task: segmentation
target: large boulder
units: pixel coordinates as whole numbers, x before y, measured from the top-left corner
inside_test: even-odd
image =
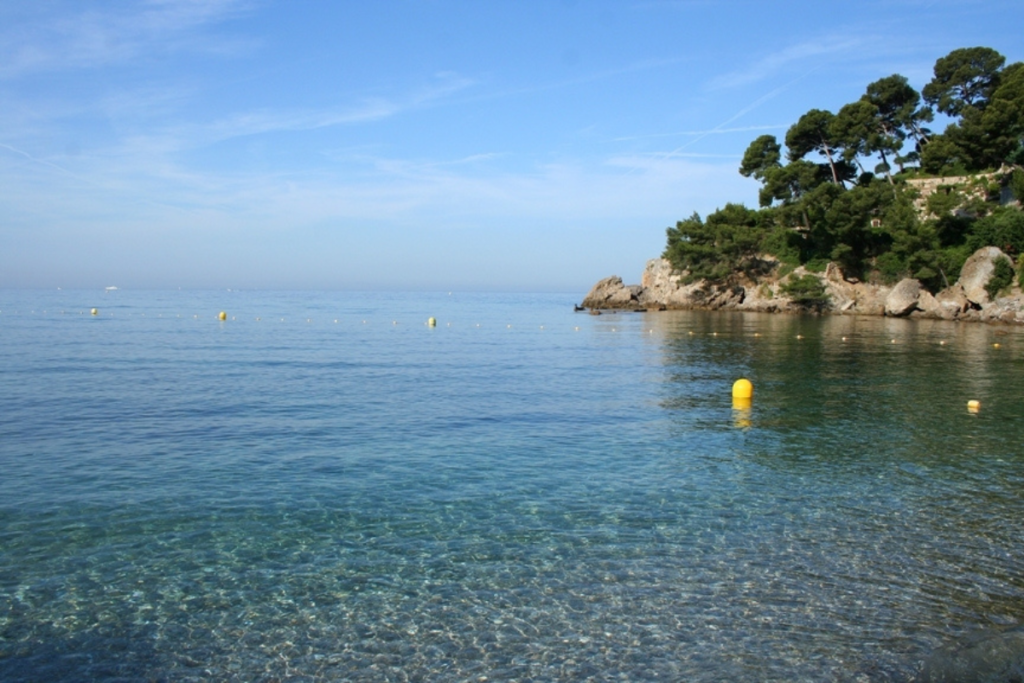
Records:
[[[917,303],[917,310],[924,314],[925,316],[933,318],[939,318],[943,317],[943,310],[939,302],[933,294],[921,288]]]
[[[621,277],[611,276],[596,283],[584,299],[582,305],[587,308],[631,308],[639,305],[639,296],[641,288],[636,285],[628,286],[623,284]]]
[[[673,271],[671,264],[667,259],[657,258],[648,261],[641,278],[642,293],[640,298],[643,305],[654,308],[667,307],[686,307],[688,300],[686,289],[681,283],[681,275]]]
[[[980,306],[990,301],[988,293],[985,288],[994,272],[994,262],[1000,259],[1010,260],[1008,256],[996,247],[989,246],[980,249],[970,256],[963,266],[957,283],[961,286],[967,299],[972,303]]]
[[[916,683],[1019,683],[1024,680],[1024,631],[1018,628],[1003,632],[981,632],[956,643],[938,649],[926,660],[916,679]]]
[[[968,310],[977,307],[969,301],[962,285],[958,281],[956,284],[943,290],[935,297],[939,307],[936,315],[941,318],[950,320],[957,319]]]
[[[917,310],[921,291],[921,284],[917,279],[905,278],[898,283],[891,291],[885,300],[885,315],[895,317],[904,317]]]

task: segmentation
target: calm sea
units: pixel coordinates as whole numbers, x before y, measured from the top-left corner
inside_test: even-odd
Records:
[[[119,292],[0,292],[0,679],[7,681],[825,681],[907,681],[931,649],[973,630],[1022,624],[1024,616],[1024,331],[1009,327],[884,319],[689,312],[576,314],[572,295],[390,294],[279,292]],[[741,376],[755,383],[751,407],[733,408],[730,387]]]

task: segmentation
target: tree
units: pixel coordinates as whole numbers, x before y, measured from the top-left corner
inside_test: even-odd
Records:
[[[762,135],[753,141],[746,150],[739,170],[740,174],[746,177],[753,177],[762,181],[770,170],[781,167],[781,147],[773,135]]]
[[[965,173],[969,162],[966,154],[957,142],[959,128],[952,123],[944,134],[933,137],[923,148],[921,152],[921,168],[926,172],[937,175],[947,174],[960,175]]]
[[[875,170],[884,174],[891,184],[893,184],[888,161],[888,154],[895,155],[902,146],[902,138],[897,130],[890,134],[879,107],[865,97],[856,102],[845,105],[836,116],[833,126],[834,135],[844,145],[844,158],[850,161],[854,161],[864,170],[858,158],[879,152],[882,162]]]
[[[983,109],[999,81],[999,72],[1005,62],[1005,57],[993,49],[984,47],[956,49],[935,62],[933,80],[924,87],[922,93],[926,101],[934,106],[941,112],[950,116],[960,116],[966,107]]]
[[[775,200],[787,204],[796,202],[809,192],[824,183],[829,183],[828,172],[822,166],[803,160],[797,160],[779,168],[771,170],[766,176],[760,195],[761,205],[768,206]]]
[[[670,261],[676,270],[687,272],[689,281],[700,279],[725,280],[738,271],[744,271],[754,267],[762,239],[768,232],[763,222],[766,215],[738,204],[731,203],[708,216],[706,223],[696,212],[687,220],[677,222],[676,226],[667,230],[668,243],[663,257]]]
[[[998,169],[1004,164],[1019,164],[1021,151],[1024,144],[1024,64],[1016,63],[1000,72],[999,85],[992,91],[983,108],[968,105],[962,109],[959,122],[949,125],[942,137],[946,140],[936,149],[931,149],[939,139],[935,139],[922,151],[927,160],[923,167],[934,173],[949,172],[959,166],[967,172]],[[940,168],[943,162],[947,169]]]
[[[985,143],[984,155],[980,160],[988,167],[996,168],[1005,163],[1022,163],[1021,150],[1024,145],[1024,63],[1016,63],[1009,66],[1001,73],[999,86],[993,91],[986,107],[980,116],[981,135]]]
[[[910,86],[906,78],[898,74],[880,79],[868,85],[864,99],[877,107],[876,122],[882,135],[892,140],[900,140],[900,146],[907,136],[913,137],[919,146],[927,142],[929,131],[920,124],[933,120],[933,111],[928,107],[919,107],[921,100],[920,94]]]
[[[787,132],[785,142],[788,152],[788,156],[791,161],[801,160],[812,151],[816,151],[826,158],[834,184],[841,184],[840,174],[837,170],[837,161],[834,157],[834,152],[841,152],[841,143],[833,133],[832,126],[835,116],[827,110],[812,109],[801,117]]]
[[[762,187],[759,193],[759,202],[761,207],[769,207],[774,201],[791,202],[822,182],[821,171],[817,164],[800,160],[791,162],[785,166],[781,166],[781,147],[774,136],[764,135],[754,140],[748,147],[744,155],[739,171],[743,176],[756,178],[762,181]]]

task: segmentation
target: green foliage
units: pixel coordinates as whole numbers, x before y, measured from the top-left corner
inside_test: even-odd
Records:
[[[953,214],[956,209],[965,203],[965,197],[957,185],[941,185],[926,199],[926,206],[929,212],[937,217],[942,217]]]
[[[998,74],[1006,59],[992,48],[976,47],[956,49],[937,61],[934,67],[934,79],[921,91],[925,99],[942,113],[952,116],[960,115],[966,107],[983,108],[998,81]]]
[[[1011,256],[1020,254],[1024,254],[1024,211],[1012,206],[998,207],[990,214],[975,221],[970,235],[967,240],[967,244],[974,250],[987,246],[995,246]]]
[[[1009,185],[1016,200],[1024,205],[1024,168],[1017,168],[1012,174],[1009,180]]]
[[[1024,63],[1015,63],[986,77],[986,85],[978,89],[978,94],[970,95],[973,99],[955,107],[959,119],[949,126],[941,136],[936,136],[922,149],[922,166],[933,173],[947,173],[957,168],[972,172],[997,169],[1005,163],[1017,163],[1024,149]]]
[[[762,214],[738,204],[728,204],[723,208],[708,216],[706,223],[695,213],[688,219],[677,223],[676,227],[668,229],[668,245],[663,256],[669,260],[674,269],[688,273],[689,281],[700,279],[725,280],[737,272],[742,272],[757,268],[756,260],[763,236],[767,232],[760,223]]]
[[[876,268],[883,282],[890,284],[894,284],[904,277],[908,270],[906,265],[899,255],[893,252],[886,252],[878,257],[875,262]]]
[[[781,287],[781,291],[795,303],[803,306],[822,307],[828,303],[829,298],[824,285],[816,275],[810,274],[805,274],[799,277],[791,278]]]
[[[1024,215],[1018,207],[998,207],[1001,184],[979,174],[1017,163],[1016,170],[1000,177],[1018,198],[1024,198],[1024,63],[1004,65],[1005,57],[987,47],[956,50],[936,62],[934,79],[919,93],[897,73],[870,83],[861,98],[840,108],[837,114],[812,108],[787,130],[784,148],[773,135],[761,135],[748,146],[738,171],[760,182],[758,211],[731,203],[703,219],[696,214],[668,229],[665,256],[691,279],[731,280],[742,274],[757,276],[767,268],[762,256],[770,253],[780,262],[779,277],[784,277],[800,265],[816,273],[836,261],[847,276],[891,282],[910,275],[934,292],[955,281],[967,257],[979,247],[993,245],[1014,256],[1024,253]],[[919,192],[906,182],[908,177],[973,175],[973,181],[941,187],[920,206]],[[813,306],[818,300],[814,274],[790,281],[788,293]],[[932,106],[953,119],[941,135],[924,127],[934,118]]]
[[[1015,273],[1012,262],[1005,258],[999,258],[993,264],[994,268],[993,273],[985,287],[990,299],[995,300],[1000,292],[1009,286],[1013,281]]]
[[[801,238],[799,234],[788,228],[780,225],[774,225],[767,231],[762,239],[760,248],[763,253],[773,256],[784,266],[789,266],[791,270],[800,265],[800,249],[799,245]]]
[[[967,171],[968,158],[964,151],[956,141],[956,135],[950,132],[957,127],[953,123],[947,130],[946,134],[932,138],[923,148],[921,154],[921,168],[928,173],[935,175],[964,175]]]
[[[842,159],[843,142],[836,133],[834,126],[835,116],[829,111],[812,109],[787,131],[785,140],[789,161],[799,161],[812,151],[817,151],[819,155],[825,158],[827,164],[821,164],[823,172],[826,167],[832,183],[839,184],[852,180],[855,172],[854,167]]]
[[[760,180],[765,178],[768,172],[781,166],[781,147],[773,135],[762,135],[753,141],[746,150],[740,167],[740,173],[746,177],[753,177]]]

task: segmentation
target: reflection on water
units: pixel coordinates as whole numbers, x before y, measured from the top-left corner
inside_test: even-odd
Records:
[[[903,320],[718,313],[576,315],[558,297],[296,294],[183,295],[117,292],[98,317],[59,314],[72,303],[23,299],[0,307],[0,466],[0,678],[7,680],[778,680],[907,680],[930,649],[973,628],[1024,622],[1021,383],[1024,337],[1014,328]],[[734,406],[729,389],[740,376],[755,384],[752,402]],[[213,317],[227,307],[236,319],[220,325]]]

